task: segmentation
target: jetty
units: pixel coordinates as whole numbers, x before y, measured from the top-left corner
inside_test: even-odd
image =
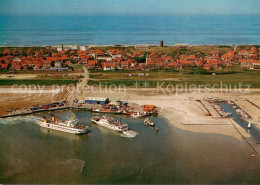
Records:
[[[202,100],[200,101],[201,103],[204,107],[210,114],[212,117],[217,118],[221,118],[221,116],[219,114],[212,106],[209,102],[205,100]]]

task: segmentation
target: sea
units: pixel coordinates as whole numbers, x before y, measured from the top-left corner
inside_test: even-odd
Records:
[[[76,16],[0,16],[0,46],[36,46],[55,45],[59,43],[64,44],[93,45],[114,45],[119,44],[123,45],[150,44],[159,44],[162,39],[166,45],[173,45],[176,43],[187,43],[191,45],[234,45],[251,44],[255,45],[260,44],[260,15],[174,15],[170,16],[156,15],[147,16],[137,15],[128,16],[114,15]]]
[[[75,135],[58,131],[46,129],[39,126],[39,122],[45,115],[49,120],[51,112],[45,112],[27,116],[9,118],[0,120],[0,183],[25,184],[142,184],[260,184],[260,179],[259,175],[260,171],[259,167],[260,161],[258,154],[255,158],[250,157],[253,151],[244,141],[228,136],[209,133],[197,133],[183,130],[173,126],[168,119],[161,116],[151,118],[159,129],[158,134],[153,127],[145,126],[142,119],[138,120],[119,115],[114,115],[115,119],[120,119],[129,126],[131,130],[139,133],[135,138],[127,138],[123,137],[118,133],[90,122],[90,118],[94,115],[90,112],[73,110],[66,110],[64,111],[57,111],[54,113],[57,119],[70,119],[73,111],[80,124],[89,125],[89,132],[84,135]]]

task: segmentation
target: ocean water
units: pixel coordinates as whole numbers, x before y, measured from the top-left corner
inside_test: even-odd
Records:
[[[159,130],[158,134],[150,127],[144,126],[143,120],[134,120],[124,116],[115,116],[126,122],[132,130],[140,133],[134,138],[124,138],[118,133],[94,124],[90,122],[91,112],[75,111],[76,116],[79,120],[80,124],[88,125],[90,132],[86,135],[77,136],[53,130],[42,128],[38,125],[38,120],[44,116],[50,117],[50,113],[46,112],[28,116],[0,120],[0,183],[15,183],[36,184],[40,183],[55,184],[61,183],[66,184],[114,184],[215,184],[260,184],[260,179],[259,175],[260,171],[259,167],[260,163],[259,157],[251,158],[251,150],[246,143],[228,136],[213,134],[205,134],[189,132],[173,127],[168,120],[160,116],[152,118]],[[67,119],[71,117],[72,112],[70,110],[54,112],[58,119]]]
[[[159,44],[160,40],[164,40],[165,44],[170,45],[177,43],[188,43],[192,45],[205,45],[222,44],[227,45],[238,44],[260,44],[260,15],[194,15],[190,16],[186,15],[178,15],[174,16],[0,16],[0,45],[13,46],[33,46],[56,45],[57,43],[90,45],[94,44],[107,45],[121,44],[128,45],[147,43]]]

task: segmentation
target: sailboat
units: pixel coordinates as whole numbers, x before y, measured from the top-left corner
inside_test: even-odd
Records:
[[[249,128],[250,130],[251,126],[251,122],[249,122],[247,126],[247,128]]]

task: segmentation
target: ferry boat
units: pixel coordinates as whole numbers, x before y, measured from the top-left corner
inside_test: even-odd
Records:
[[[103,108],[101,109],[96,108],[98,109],[93,109],[92,112],[101,113],[111,113],[116,114],[120,114],[123,112],[120,110],[106,109]]]
[[[116,131],[127,131],[128,129],[128,125],[117,120],[111,117],[105,116],[100,117],[96,116],[95,115],[92,119],[91,117],[91,121],[99,125],[110,129]]]
[[[65,121],[63,120],[56,120],[54,115],[52,113],[51,118],[51,120],[47,120],[47,118],[45,117],[43,117],[43,121],[40,122],[40,126],[43,127],[51,129],[56,130],[73,134],[83,134],[87,132],[88,130],[88,126],[78,124],[78,119],[75,119],[75,117],[70,120]]]

